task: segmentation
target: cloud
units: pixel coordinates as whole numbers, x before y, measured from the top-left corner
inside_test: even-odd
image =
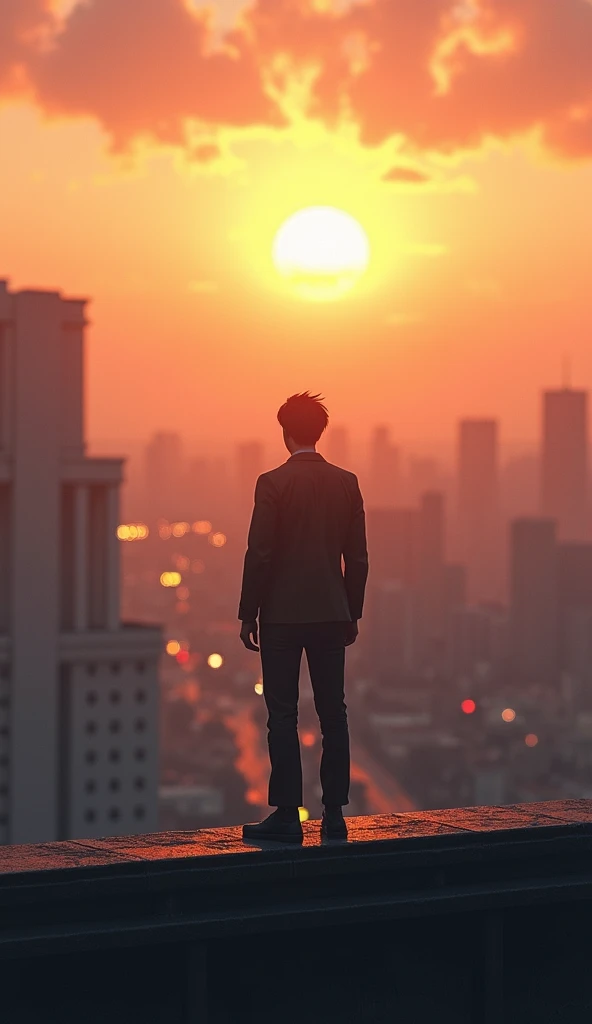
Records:
[[[59,20],[53,0],[0,0],[0,88],[6,94],[25,90],[47,114],[95,117],[120,150],[144,137],[196,149],[196,127],[204,126],[204,146],[211,140],[211,127],[288,127],[295,109],[332,127],[348,121],[357,125],[362,144],[375,147],[391,140],[403,141],[411,158],[414,151],[453,154],[482,146],[489,138],[506,139],[536,132],[548,150],[570,159],[592,156],[592,4],[587,0],[414,0],[255,0],[243,8],[233,28],[221,39],[208,12],[191,0],[84,0]],[[422,183],[412,168],[394,166],[385,180]]]
[[[51,48],[31,53],[28,66],[30,82],[40,105],[51,114],[95,117],[109,133],[116,148],[122,148],[135,138],[149,136],[173,144],[185,144],[187,122],[241,126],[283,123],[280,113],[264,91],[261,73],[241,34],[227,35],[224,48],[212,49],[208,13],[192,9],[179,0],[95,0],[75,7],[56,34]]]
[[[394,166],[382,175],[382,180],[386,182],[392,182],[406,184],[424,184],[431,180],[427,174],[411,167],[398,166]]]

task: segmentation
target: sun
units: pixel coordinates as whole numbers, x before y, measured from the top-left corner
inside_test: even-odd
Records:
[[[335,301],[350,292],[367,268],[370,260],[370,247],[368,238],[362,226],[353,216],[338,208],[327,206],[315,206],[298,210],[282,224],[275,236],[272,253],[274,265],[293,293],[306,300],[320,302]]]

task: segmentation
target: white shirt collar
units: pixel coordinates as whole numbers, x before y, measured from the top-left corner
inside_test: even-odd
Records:
[[[292,453],[292,456],[303,453],[315,453],[316,455],[316,449],[312,447],[308,447],[306,448],[302,448]]]

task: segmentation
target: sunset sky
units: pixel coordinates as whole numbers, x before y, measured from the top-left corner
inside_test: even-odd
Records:
[[[221,0],[206,7],[183,0],[94,0],[60,3],[43,0],[0,0],[0,274],[17,287],[47,287],[89,297],[88,426],[91,439],[140,439],[156,429],[178,429],[190,438],[269,436],[276,409],[287,394],[307,388],[324,392],[335,422],[347,422],[360,437],[382,419],[401,440],[450,438],[460,414],[501,416],[504,438],[533,439],[538,429],[539,387],[560,383],[562,356],[571,355],[574,384],[592,386],[592,4],[585,0],[368,0],[356,4],[323,0]],[[372,255],[368,271],[349,295],[335,303],[309,303],[290,293],[272,265],[274,232],[296,209],[333,205],[356,217],[368,235]]]

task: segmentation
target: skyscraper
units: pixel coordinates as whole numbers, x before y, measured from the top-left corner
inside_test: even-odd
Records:
[[[254,490],[257,478],[263,472],[264,458],[264,445],[259,441],[249,441],[237,444],[236,455],[236,474],[237,494],[241,509],[251,508],[253,502]]]
[[[347,469],[351,468],[351,456],[349,432],[345,427],[341,426],[329,427],[326,439],[326,443],[327,459],[332,463]]]
[[[118,526],[122,459],[85,456],[83,395],[84,301],[63,299],[58,292],[26,291],[12,292],[0,281],[0,706],[0,842],[19,843],[151,831],[157,827],[158,742],[157,660],[161,649],[160,630],[120,623],[119,602],[120,584]]]
[[[499,500],[498,447],[498,426],[495,420],[465,420],[460,422],[458,450],[458,487],[457,528],[459,560],[466,565],[469,600],[473,602],[499,599],[503,586],[502,551]]]
[[[514,670],[520,682],[550,684],[556,681],[558,628],[557,605],[557,550],[555,521],[547,519],[518,519],[511,523],[510,644]]]
[[[541,484],[541,510],[543,515],[555,519],[558,524],[558,536],[561,541],[583,541],[590,537],[588,518],[588,436],[587,393],[566,387],[560,390],[544,392],[543,399],[542,475]]]
[[[388,426],[377,426],[373,432],[371,441],[370,460],[370,475],[368,483],[368,503],[377,508],[392,507],[400,501],[400,455],[398,447],[393,444],[390,439],[390,432]]]
[[[185,509],[186,501],[186,487],[187,483],[182,439],[176,432],[158,431],[151,439],[146,448],[145,455],[145,476],[146,506],[152,518],[165,517],[171,519],[179,519],[188,514]]]
[[[417,583],[424,653],[428,654],[431,646],[436,640],[442,641],[444,636],[444,569],[445,547],[445,525],[444,496],[438,492],[426,492],[421,498],[418,519],[417,563]]]

